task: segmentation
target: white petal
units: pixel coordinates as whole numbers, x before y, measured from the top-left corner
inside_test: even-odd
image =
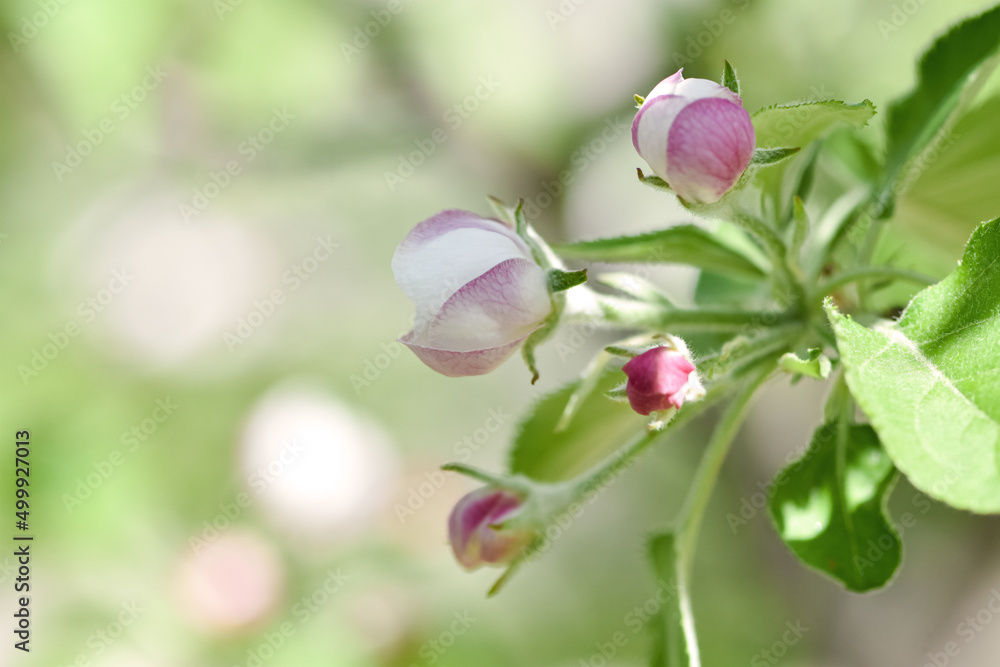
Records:
[[[415,329],[420,333],[451,296],[466,284],[502,262],[511,259],[523,259],[530,256],[522,241],[502,223],[480,219],[477,227],[453,227],[436,236],[429,235],[418,225],[397,249],[392,261],[392,267],[395,278],[401,289],[416,305]]]
[[[523,259],[513,259],[502,263],[464,286],[449,299],[426,331],[426,336],[421,336],[418,330],[412,342],[443,350],[466,352],[501,346],[522,338],[540,327],[551,311],[551,301],[548,291],[544,271],[534,262]]]
[[[635,121],[634,144],[641,157],[647,162],[654,173],[669,183],[667,176],[667,142],[671,126],[675,119],[691,100],[675,95],[665,95],[647,101],[640,110]]]
[[[677,87],[685,80],[682,74],[683,68],[682,68],[669,77],[665,78],[655,86],[645,98],[647,101],[657,96],[678,94],[676,91]]]
[[[680,95],[691,99],[692,100],[713,97],[718,97],[732,101],[737,104],[742,105],[742,100],[738,95],[729,89],[713,81],[703,79],[694,78],[685,80],[677,86],[674,94]]]

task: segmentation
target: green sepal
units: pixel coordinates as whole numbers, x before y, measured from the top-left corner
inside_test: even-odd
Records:
[[[740,85],[735,71],[727,59],[724,63],[724,71],[721,84],[737,95],[740,95]]]
[[[547,274],[547,278],[548,288],[551,293],[561,292],[582,284],[587,281],[587,269],[575,271],[565,271],[558,269],[550,269]]]
[[[653,175],[645,176],[641,168],[637,168],[638,180],[642,183],[651,187],[668,192],[673,194],[674,192],[667,182],[657,176]]]

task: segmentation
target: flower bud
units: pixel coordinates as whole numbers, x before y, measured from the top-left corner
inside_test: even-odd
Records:
[[[531,530],[497,529],[493,527],[515,512],[522,505],[522,498],[509,491],[493,487],[484,487],[464,496],[456,505],[449,516],[449,540],[456,558],[464,568],[471,571],[485,565],[501,565],[511,562],[534,538]]]
[[[633,121],[632,136],[634,147],[656,175],[668,183],[678,196],[688,201],[705,204],[717,202],[739,179],[752,159],[756,144],[755,132],[749,115],[742,105],[742,99],[727,87],[705,79],[684,79],[679,69],[675,74],[661,81],[647,96]]]
[[[704,390],[697,375],[695,367],[683,353],[666,345],[650,349],[627,362],[622,369],[628,378],[626,385],[626,395],[633,410],[642,415],[646,415],[671,408],[680,408],[686,400],[695,400],[704,395]]]
[[[454,377],[484,374],[494,369],[512,355],[528,335],[542,326],[552,310],[545,272],[534,260],[529,248],[513,229],[501,222],[459,210],[446,210],[418,224],[399,245],[392,259],[392,269],[399,287],[416,305],[414,328],[401,339],[424,363],[442,374]]]

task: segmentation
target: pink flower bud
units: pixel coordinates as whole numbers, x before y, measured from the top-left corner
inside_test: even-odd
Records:
[[[414,329],[401,339],[424,363],[442,374],[453,377],[485,374],[497,367],[515,352],[529,334],[542,326],[552,309],[545,272],[533,259],[530,249],[510,227],[501,222],[459,210],[446,210],[418,224],[399,245],[392,259],[394,276],[401,289],[416,305]]]
[[[484,487],[464,496],[456,505],[449,516],[449,539],[456,558],[464,568],[471,571],[485,565],[501,565],[511,562],[534,537],[531,530],[499,530],[492,527],[511,515],[522,503],[521,498],[509,491],[492,487]]]
[[[648,415],[653,412],[666,410],[672,407],[679,409],[685,401],[699,398],[705,394],[693,364],[684,354],[670,347],[660,346],[649,350],[627,362],[622,369],[627,376],[626,395],[633,410],[642,415]]]
[[[633,121],[632,136],[634,147],[656,175],[668,183],[680,197],[691,202],[715,203],[738,181],[750,162],[755,150],[755,132],[749,115],[743,107],[741,98],[723,85],[704,79],[684,79],[679,69],[675,74],[662,81],[649,93]]]

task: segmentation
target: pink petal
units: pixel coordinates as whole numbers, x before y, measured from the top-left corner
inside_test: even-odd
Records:
[[[490,372],[506,361],[518,348],[524,341],[524,337],[505,345],[485,349],[462,352],[457,352],[418,345],[412,342],[413,331],[399,340],[413,351],[419,359],[432,369],[448,377],[460,377],[482,375]]]
[[[489,527],[504,519],[520,506],[522,500],[509,492],[488,487],[484,487],[463,497],[453,509],[449,517],[449,540],[456,558],[465,569],[472,570],[484,564],[498,563],[509,559],[511,554],[524,540],[524,535],[519,532],[499,531]]]
[[[664,79],[655,86],[645,98],[647,102],[653,98],[664,95],[672,95],[677,94],[677,88],[685,80],[682,74],[684,68],[682,68],[670,76]]]
[[[667,181],[668,165],[668,144],[671,128],[679,114],[692,103],[689,99],[674,95],[662,95],[646,102],[638,112],[632,124],[632,138],[634,147],[641,157],[647,162],[654,174]]]
[[[708,203],[716,202],[732,187],[749,164],[755,150],[755,135],[749,115],[743,107],[727,100],[718,98],[696,100],[685,107],[671,125],[667,142],[667,180],[678,195],[690,201]]]
[[[696,368],[683,354],[665,347],[656,347],[632,359],[623,366],[623,371],[628,377],[626,388],[626,394],[633,409],[640,414],[647,415],[655,411],[664,410],[671,406],[679,408],[684,400],[682,389],[687,385],[690,375]]]
[[[457,210],[446,210],[416,225],[398,246],[392,258],[392,272],[401,289],[417,305],[416,330],[421,331],[437,313],[445,302],[462,286],[505,260],[517,258],[532,259],[530,250],[511,228],[498,221],[481,218],[469,212]]]
[[[413,342],[430,345],[435,348],[463,352],[501,346],[523,338],[541,326],[550,313],[552,308],[544,271],[531,260],[513,259],[502,262],[484,274],[464,285],[445,303],[424,334]]]

